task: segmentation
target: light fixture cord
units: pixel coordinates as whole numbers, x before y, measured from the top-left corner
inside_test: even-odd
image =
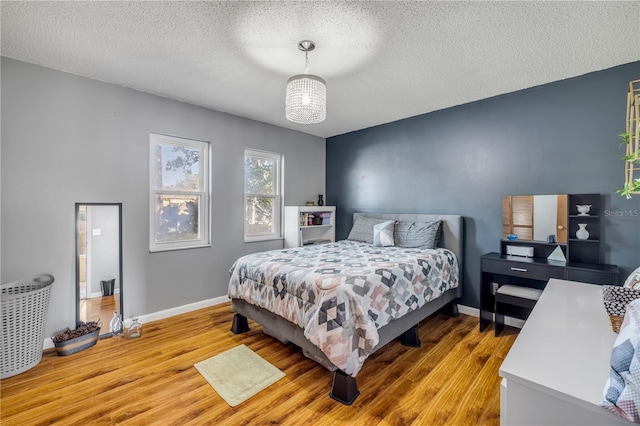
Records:
[[[304,74],[308,74],[309,68],[308,51],[305,51],[305,69]]]

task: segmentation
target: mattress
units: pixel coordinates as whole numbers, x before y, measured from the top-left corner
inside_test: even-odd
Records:
[[[413,312],[451,289],[459,286],[459,267],[457,258],[452,251],[442,248],[432,249],[389,247],[376,247],[370,244],[352,241],[340,241],[335,243],[256,253],[239,258],[230,269],[229,296],[233,299],[240,299],[280,316],[301,328],[306,338],[323,352],[330,362],[350,376],[355,377],[366,359],[373,351],[379,341],[378,330],[394,320]]]

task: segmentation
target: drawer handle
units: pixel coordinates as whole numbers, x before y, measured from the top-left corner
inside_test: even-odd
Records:
[[[513,271],[522,272],[528,272],[528,270],[523,268],[510,267],[512,268],[509,268]]]

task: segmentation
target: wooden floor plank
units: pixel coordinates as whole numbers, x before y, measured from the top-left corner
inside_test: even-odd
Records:
[[[392,342],[389,347],[403,351],[399,353],[387,348],[381,355],[374,354],[374,364],[366,362],[363,369],[363,377],[367,377],[364,385],[379,384],[378,388],[363,389],[364,393],[356,400],[356,404],[367,411],[356,416],[356,420],[363,421],[367,418],[376,418],[383,419],[396,407],[399,401],[405,399],[407,394],[416,386],[421,386],[425,384],[424,379],[447,355],[455,344],[460,340],[461,330],[463,335],[474,326],[477,321],[470,317],[448,318],[443,315],[435,315],[419,327],[419,334],[421,342],[421,348],[410,348],[403,346],[398,342]],[[380,365],[375,364],[379,358],[384,362]],[[403,365],[400,370],[395,365]]]
[[[429,374],[429,380],[420,383],[413,387],[408,397],[397,405],[394,410],[398,412],[398,416],[402,415],[406,419],[405,423],[410,421],[419,424],[445,424],[458,407],[450,402],[459,398],[460,389],[466,389],[475,375],[482,367],[484,359],[479,361],[473,354],[484,337],[477,332],[475,320],[467,332],[438,363]],[[419,399],[421,395],[426,400],[425,405],[429,405],[429,410],[424,410],[422,406],[410,406],[411,401]]]
[[[58,357],[54,351],[45,352],[41,363],[29,371],[0,381],[0,423],[4,426],[60,423],[65,425],[160,424],[222,424],[226,425],[265,424],[299,425],[304,424],[340,425],[477,424],[497,425],[499,421],[499,385],[498,368],[518,334],[510,328],[496,339],[492,331],[478,333],[478,319],[463,315],[455,319],[437,313],[423,322],[418,330],[422,345],[419,349],[407,347],[394,340],[367,360],[357,379],[361,393],[352,406],[346,406],[328,398],[333,374],[305,357],[300,349],[291,344],[285,345],[262,333],[259,325],[250,321],[251,331],[235,336],[230,331],[233,314],[229,302],[144,325],[142,338],[133,340],[111,338],[100,340],[96,346],[67,357]],[[231,348],[244,344],[285,373],[285,378],[236,407],[229,407],[192,365]]]

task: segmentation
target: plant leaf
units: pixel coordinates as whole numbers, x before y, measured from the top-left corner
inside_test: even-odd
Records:
[[[627,132],[623,132],[618,135],[619,139],[620,139],[619,144],[618,146],[620,147],[625,146],[628,142],[629,144],[629,135]]]

